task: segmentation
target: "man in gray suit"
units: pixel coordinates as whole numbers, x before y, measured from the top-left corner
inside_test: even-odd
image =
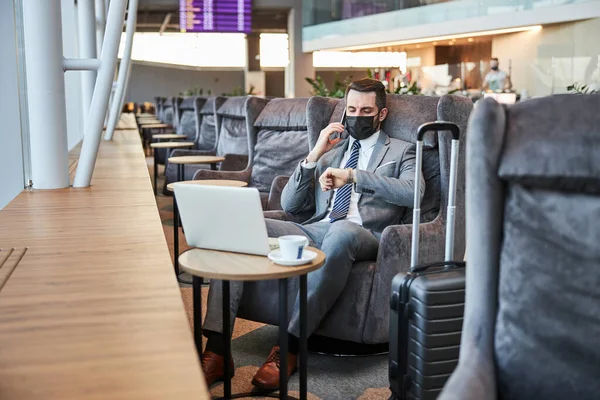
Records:
[[[415,169],[415,148],[413,144],[388,137],[379,127],[387,115],[385,86],[380,82],[368,78],[351,83],[346,92],[345,124],[334,122],[322,130],[315,146],[304,161],[297,167],[283,191],[281,201],[283,209],[290,213],[314,212],[313,217],[303,224],[266,219],[269,238],[285,235],[303,235],[308,237],[312,245],[321,249],[326,254],[326,261],[322,268],[308,274],[308,296],[307,303],[308,335],[312,334],[343,291],[354,261],[376,260],[380,235],[386,226],[399,223],[404,209],[413,205]],[[201,360],[208,385],[224,377],[220,282],[212,280],[204,331],[209,340]],[[266,361],[253,378],[252,383],[262,389],[275,390],[279,388],[279,347],[275,345]],[[299,304],[297,299],[289,326],[288,377],[296,370],[299,342]],[[236,315],[243,288],[243,282],[231,282],[232,315]],[[349,138],[341,139],[341,133],[348,130]],[[424,192],[424,182],[421,176],[421,198]]]

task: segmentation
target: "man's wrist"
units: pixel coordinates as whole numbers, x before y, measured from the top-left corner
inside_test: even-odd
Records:
[[[307,164],[308,163],[316,163],[320,159],[321,155],[317,154],[313,154],[312,152],[310,153],[309,153],[305,160]]]

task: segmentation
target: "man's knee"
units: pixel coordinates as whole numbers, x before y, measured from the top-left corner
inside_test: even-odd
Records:
[[[364,228],[353,222],[342,220],[343,221],[338,221],[332,224],[325,237],[323,243],[334,244],[334,248],[356,248],[359,244],[361,232]]]
[[[288,221],[284,221],[272,219],[265,218],[265,222],[267,231],[269,237],[278,237],[286,234],[285,232],[290,230],[294,223]]]

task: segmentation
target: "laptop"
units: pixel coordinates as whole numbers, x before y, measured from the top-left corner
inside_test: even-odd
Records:
[[[259,255],[266,255],[274,248],[278,247],[273,240],[268,238],[259,191],[255,188],[247,188],[186,184],[174,184],[174,191],[187,243],[193,247]]]

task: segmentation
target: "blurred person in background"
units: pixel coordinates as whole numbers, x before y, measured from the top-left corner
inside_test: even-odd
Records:
[[[492,58],[490,61],[490,70],[485,77],[482,86],[482,90],[494,91],[492,92],[509,90],[512,88],[512,83],[509,75],[505,72],[499,69],[499,62],[498,58]]]

